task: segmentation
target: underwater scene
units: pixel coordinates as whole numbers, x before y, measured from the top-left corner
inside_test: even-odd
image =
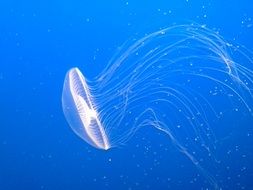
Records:
[[[104,1],[59,0],[29,1],[8,0],[0,2],[0,149],[0,190],[120,190],[162,190],[166,189],[179,190],[198,190],[253,189],[253,4],[250,0],[230,1],[207,0],[149,1],[120,0]]]

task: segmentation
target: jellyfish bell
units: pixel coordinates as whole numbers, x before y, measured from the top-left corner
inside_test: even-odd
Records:
[[[93,105],[92,98],[87,84],[84,77],[78,68],[72,68],[67,72],[64,83],[62,95],[62,105],[64,114],[69,124],[72,129],[78,136],[89,144],[97,148],[106,150],[110,148],[110,145],[104,129],[98,117],[98,115]]]

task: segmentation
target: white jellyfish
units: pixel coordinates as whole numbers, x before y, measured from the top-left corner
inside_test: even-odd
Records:
[[[247,65],[252,63],[250,57],[245,55],[239,48],[228,43],[217,33],[205,27],[206,26],[192,25],[177,25],[148,34],[132,43],[128,42],[120,48],[104,70],[93,80],[87,80],[77,68],[73,68],[67,73],[64,84],[62,99],[63,108],[66,119],[75,133],[88,143],[97,148],[106,150],[110,148],[124,145],[140,129],[146,127],[153,127],[165,133],[178,150],[187,156],[212,185],[216,190],[219,186],[215,179],[200,163],[197,153],[205,153],[208,160],[217,162],[213,154],[216,147],[217,138],[212,124],[220,118],[224,112],[231,112],[239,109],[251,115],[252,101],[253,74]],[[245,65],[235,61],[239,56]]]

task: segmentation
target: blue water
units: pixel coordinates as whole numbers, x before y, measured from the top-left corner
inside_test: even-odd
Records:
[[[84,72],[87,79],[95,76],[105,67],[117,48],[129,38],[139,36],[173,24],[192,23],[199,23],[217,31],[227,40],[244,45],[249,49],[253,50],[253,4],[251,0],[229,1],[212,0],[146,1],[86,1],[76,0],[48,1],[25,1],[10,0],[0,2],[0,135],[0,190],[35,189],[55,190],[60,189],[90,190],[113,189],[213,189],[192,163],[174,147],[166,136],[152,128],[141,131],[125,146],[107,151],[98,150],[90,146],[76,136],[69,127],[63,114],[61,104],[61,96],[63,83],[66,72],[72,67],[77,66]],[[224,140],[219,143],[225,145],[219,147],[219,156],[228,155],[228,151],[234,153],[222,168],[232,168],[227,170],[220,170],[217,163],[217,172],[213,171],[222,189],[253,189],[253,140],[252,119],[246,115],[244,119],[238,117],[239,123],[233,127],[232,134],[228,133],[224,138],[231,137],[228,143]],[[229,119],[237,116],[230,115],[223,127],[218,129],[218,133],[226,134],[230,126]],[[244,134],[248,134],[249,138],[245,139]]]

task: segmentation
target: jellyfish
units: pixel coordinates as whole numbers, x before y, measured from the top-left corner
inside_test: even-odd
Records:
[[[146,35],[141,38],[128,41],[120,47],[102,72],[92,80],[87,79],[78,68],[73,68],[68,71],[65,78],[62,96],[63,111],[68,122],[75,133],[85,141],[96,148],[107,150],[114,147],[124,146],[139,130],[148,127],[153,127],[168,136],[170,142],[194,164],[215,190],[219,188],[219,184],[211,172],[202,165],[202,159],[215,163],[220,162],[219,156],[215,155],[220,137],[216,133],[221,126],[217,124],[220,120],[224,122],[224,115],[236,112],[252,115],[252,102],[253,73],[250,67],[252,63],[248,50],[241,46],[235,46],[225,40],[216,32],[204,26],[196,24],[174,25]]]

